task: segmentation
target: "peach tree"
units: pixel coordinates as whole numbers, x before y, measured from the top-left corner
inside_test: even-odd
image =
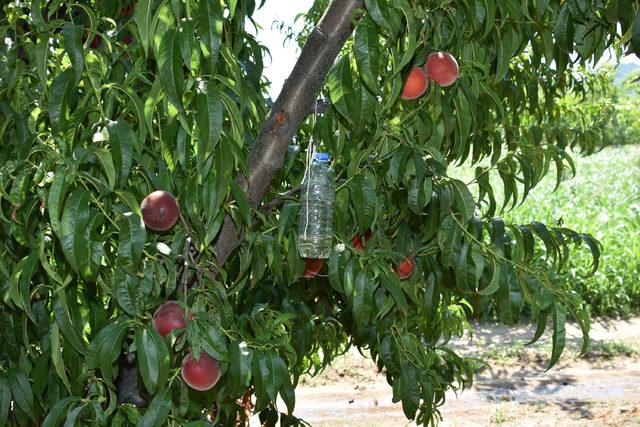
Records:
[[[585,113],[563,109],[560,96],[585,97],[599,81],[582,67],[597,62],[611,47],[618,56],[640,50],[640,16],[637,2],[628,0],[365,0],[317,0],[304,18],[301,55],[275,102],[266,97],[263,60],[266,51],[250,32],[256,8],[277,2],[248,0],[24,0],[3,2],[0,35],[0,425],[236,425],[255,412],[265,424],[295,425],[295,389],[301,376],[317,374],[352,346],[368,353],[386,377],[407,417],[423,424],[435,421],[447,390],[467,388],[473,381],[472,364],[446,346],[468,328],[467,318],[487,309],[508,325],[517,322],[525,311],[537,324],[536,341],[551,320],[553,341],[550,365],[556,363],[564,347],[566,318],[580,322],[588,345],[589,316],[582,299],[569,285],[556,283],[545,265],[561,270],[572,249],[581,247],[594,255],[590,271],[597,269],[601,246],[592,237],[557,224],[507,224],[498,215],[518,205],[545,175],[556,173],[558,183],[574,172],[571,153],[590,153],[602,146],[610,110]],[[332,155],[337,184],[334,218],[334,249],[326,262],[299,259],[296,248],[297,196],[305,168],[303,152],[311,137]],[[420,96],[401,97],[407,77],[434,52],[448,53],[457,61],[460,76],[448,86],[448,65],[427,73]],[[150,199],[142,201],[155,190],[173,194],[176,204]],[[458,173],[462,165],[475,171],[467,180]],[[144,224],[145,211],[157,222]]]

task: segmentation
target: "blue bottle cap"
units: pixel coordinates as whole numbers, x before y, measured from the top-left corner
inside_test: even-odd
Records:
[[[330,156],[329,153],[323,152],[316,152],[315,155],[314,159],[323,162],[327,162],[330,160]]]

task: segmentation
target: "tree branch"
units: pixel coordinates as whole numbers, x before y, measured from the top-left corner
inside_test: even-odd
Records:
[[[296,194],[301,190],[301,186],[296,186],[285,192],[280,194],[273,199],[268,202],[264,204],[260,207],[260,212],[264,214],[269,212],[282,203]]]
[[[333,0],[316,27],[311,33],[291,74],[286,81],[257,138],[248,160],[249,179],[240,174],[236,180],[246,192],[249,202],[254,209],[258,207],[269,187],[273,175],[282,167],[285,153],[288,145],[310,111],[313,111],[315,101],[328,73],[343,45],[353,32],[354,22],[359,18],[353,15],[357,8],[363,8],[363,0]],[[233,252],[244,240],[242,230],[237,230],[231,216],[226,215],[219,235],[214,247],[218,266],[222,266]]]

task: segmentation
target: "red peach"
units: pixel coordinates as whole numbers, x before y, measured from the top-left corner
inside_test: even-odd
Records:
[[[221,375],[220,366],[218,361],[210,356],[206,352],[201,351],[199,360],[196,360],[191,352],[183,359],[181,371],[182,378],[190,388],[200,391],[205,391],[210,389],[215,386]]]
[[[317,259],[305,258],[305,269],[302,276],[304,278],[311,278],[315,277],[323,266],[324,260],[322,259]]]
[[[365,232],[364,236],[362,236],[358,233],[353,237],[352,242],[353,245],[355,249],[359,251],[363,251],[366,246],[367,242],[370,240],[372,233],[370,229],[369,229]]]
[[[459,75],[459,68],[456,59],[451,54],[443,52],[433,52],[428,57],[424,69],[426,76],[430,79],[436,81],[439,85],[444,87],[453,84],[457,79]]]
[[[414,67],[409,74],[405,83],[401,96],[402,99],[409,100],[417,98],[423,95],[427,89],[428,83],[427,76],[421,67]]]
[[[180,215],[180,208],[176,199],[171,193],[164,191],[154,191],[145,198],[141,205],[142,217],[146,227],[158,231],[165,231],[173,227]]]
[[[416,261],[412,255],[410,255],[401,262],[399,266],[393,266],[393,270],[398,276],[400,280],[404,280],[410,277],[413,273],[417,265]]]
[[[186,323],[184,310],[174,301],[168,301],[161,305],[160,305],[154,314],[152,321],[153,328],[163,337],[169,334],[173,330],[186,328]]]

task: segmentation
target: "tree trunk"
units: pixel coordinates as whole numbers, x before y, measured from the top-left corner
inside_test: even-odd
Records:
[[[355,22],[359,18],[353,13],[359,8],[363,8],[363,0],[333,0],[317,25],[310,35],[292,72],[286,81],[257,138],[248,160],[249,180],[241,173],[236,180],[246,192],[252,208],[258,208],[269,187],[273,175],[282,167],[287,147],[309,112],[313,110],[314,103],[328,73],[342,47],[353,31]],[[218,267],[223,266],[231,254],[245,240],[242,231],[237,229],[230,215],[226,216],[214,248]]]

